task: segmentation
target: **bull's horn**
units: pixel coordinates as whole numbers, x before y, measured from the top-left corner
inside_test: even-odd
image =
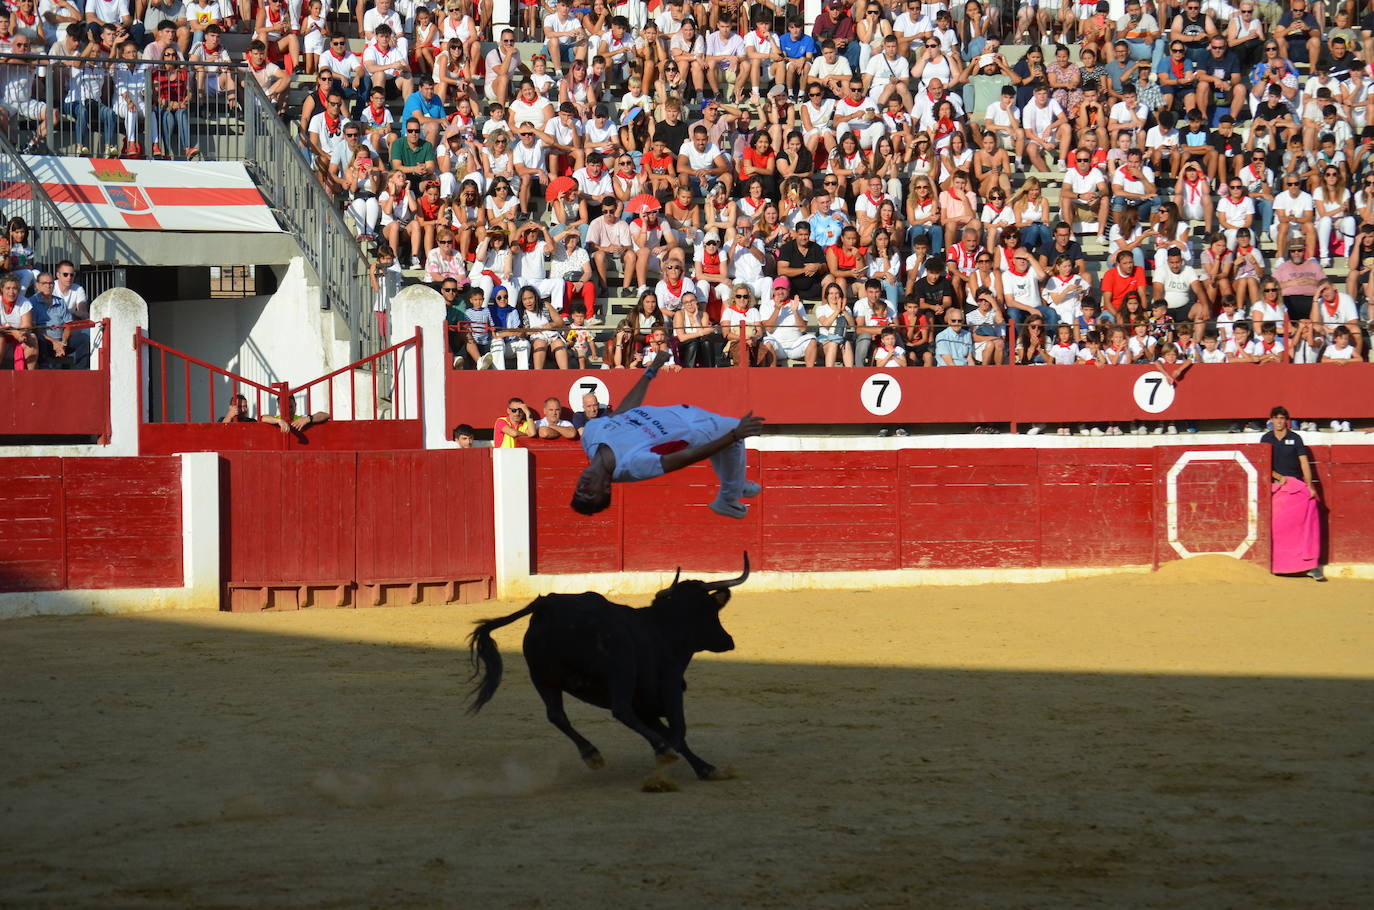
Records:
[[[679,580],[681,571],[681,567],[679,566],[676,572],[673,580],[669,587],[673,587],[677,585]]]
[[[739,585],[746,581],[750,573],[749,558],[746,550],[743,557],[743,573],[735,579],[717,582],[710,585],[710,589],[724,589]]]

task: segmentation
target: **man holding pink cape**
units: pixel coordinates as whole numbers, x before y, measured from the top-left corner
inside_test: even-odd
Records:
[[[1291,430],[1289,413],[1281,406],[1271,410],[1271,428],[1260,441],[1271,446],[1272,507],[1271,514],[1271,571],[1276,574],[1305,574],[1318,581],[1326,580],[1319,563],[1320,539],[1319,503],[1310,453],[1300,436]]]

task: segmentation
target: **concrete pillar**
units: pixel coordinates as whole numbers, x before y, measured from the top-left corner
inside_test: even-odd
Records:
[[[499,599],[522,596],[527,593],[531,571],[530,484],[530,452],[522,448],[494,448],[492,452],[492,463],[495,552],[495,596]]]
[[[182,524],[183,542],[183,593],[186,607],[219,609],[221,583],[220,504],[220,458],[215,452],[181,453]]]
[[[450,365],[444,300],[438,292],[424,285],[412,285],[401,290],[390,302],[390,345],[413,338],[418,327],[422,334],[423,361],[419,365],[423,391],[423,439],[426,450],[457,447],[449,438],[446,408],[446,378]],[[416,382],[417,373],[413,347],[400,352],[393,390],[393,406],[398,419],[415,419],[421,416],[420,389]]]
[[[147,385],[144,389],[142,414],[139,408],[140,357],[146,362],[146,350],[135,351],[133,336],[146,334],[148,322],[148,307],[142,297],[128,289],[114,288],[100,295],[91,305],[91,319],[97,322],[110,318],[109,336],[101,339],[98,350],[93,352],[93,367],[108,360],[110,381],[111,438],[102,454],[123,456],[138,455],[139,427],[148,406]],[[142,370],[143,382],[147,380],[147,370]]]

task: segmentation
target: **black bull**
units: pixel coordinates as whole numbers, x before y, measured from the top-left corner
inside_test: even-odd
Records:
[[[563,693],[610,711],[615,718],[648,741],[661,763],[673,760],[679,752],[702,780],[718,776],[715,768],[692,752],[685,741],[684,674],[694,654],[700,651],[723,652],[734,649],[733,639],[722,627],[718,613],[730,601],[730,588],[744,582],[749,574],[748,554],[744,554],[744,574],[733,580],[712,583],[678,579],[656,594],[651,605],[641,609],[613,603],[597,593],[543,595],[520,611],[501,618],[480,621],[469,640],[475,678],[480,675],[470,710],[475,713],[492,698],[501,681],[503,661],[490,633],[527,615],[531,618],[522,646],[533,684],[546,706],[548,719],[576,745],[583,760],[594,770],[605,765],[599,750],[572,727],[563,707]]]

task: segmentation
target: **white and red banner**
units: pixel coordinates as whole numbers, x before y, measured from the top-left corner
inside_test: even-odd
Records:
[[[241,163],[182,162],[41,156],[25,155],[25,161],[71,226],[80,229],[150,230],[216,232],[281,232],[275,218]]]

